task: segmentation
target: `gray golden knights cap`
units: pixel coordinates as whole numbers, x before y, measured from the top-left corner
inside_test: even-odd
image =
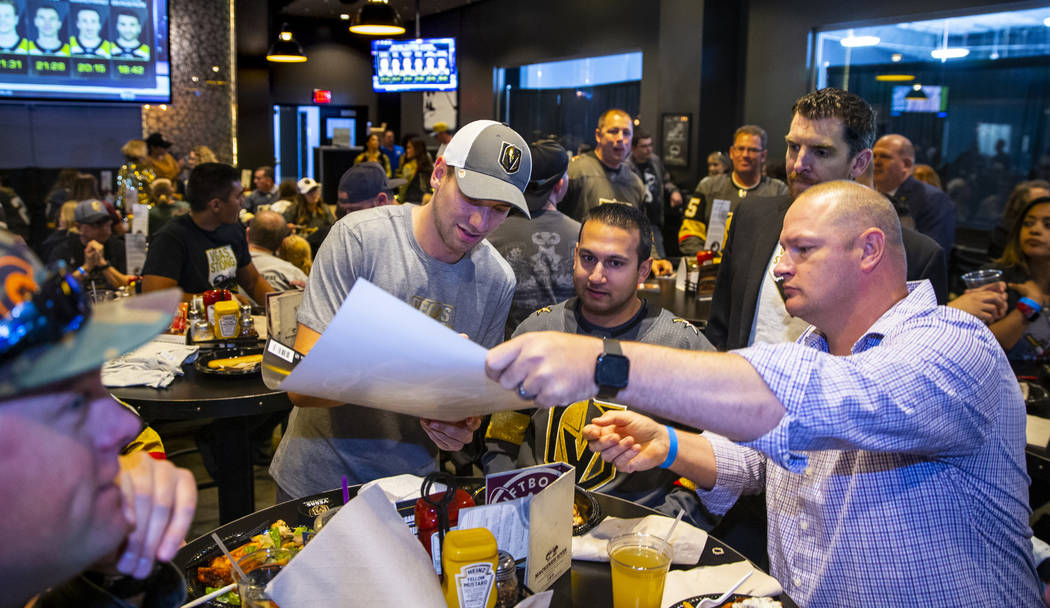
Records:
[[[447,165],[455,168],[455,174],[461,192],[470,198],[501,201],[513,205],[529,217],[529,211],[523,193],[530,180],[532,163],[528,146],[518,133],[504,124],[489,120],[480,120],[469,123],[459,130],[445,148],[443,156]]]

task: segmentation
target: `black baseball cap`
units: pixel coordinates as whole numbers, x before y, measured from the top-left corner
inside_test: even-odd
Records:
[[[385,169],[378,162],[363,162],[354,165],[341,176],[338,187],[339,192],[346,194],[346,198],[339,202],[354,203],[374,198],[381,192],[391,191],[408,182],[401,178],[392,179],[387,177]]]
[[[534,213],[543,208],[561,177],[565,175],[569,162],[569,156],[564,147],[553,139],[535,141],[529,145],[532,161],[532,171],[531,178],[523,194],[528,205],[530,212]]]

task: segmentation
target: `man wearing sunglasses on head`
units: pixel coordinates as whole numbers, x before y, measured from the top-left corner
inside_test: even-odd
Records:
[[[185,584],[173,567],[156,565],[173,558],[191,524],[197,494],[192,474],[141,452],[122,456],[123,448],[138,435],[142,423],[134,414],[113,400],[100,382],[99,369],[103,362],[143,344],[166,327],[181,295],[175,290],[109,302],[92,310],[79,283],[61,262],[46,274],[29,249],[6,231],[0,232],[0,335],[0,450],[5,464],[0,469],[0,534],[5,540],[0,556],[0,607],[23,606],[39,593],[35,606],[99,605],[179,605],[185,596]]]

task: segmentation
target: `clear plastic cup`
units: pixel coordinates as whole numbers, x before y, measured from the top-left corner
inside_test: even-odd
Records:
[[[242,580],[234,569],[232,573],[241,601],[242,608],[277,608],[276,604],[266,595],[265,588],[268,582],[274,578],[289,561],[291,554],[288,550],[271,548],[259,550],[246,555],[239,560],[238,564],[245,573],[247,578]]]
[[[664,539],[650,534],[640,533],[630,533],[613,538],[608,545],[612,577],[614,608],[660,608],[664,585],[672,557],[672,548]]]
[[[997,269],[983,269],[965,273],[961,277],[968,289],[974,289],[992,283],[1002,281],[1002,271]]]

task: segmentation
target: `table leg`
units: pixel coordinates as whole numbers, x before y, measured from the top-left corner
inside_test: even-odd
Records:
[[[216,419],[213,424],[214,442],[213,451],[218,469],[218,480],[219,520],[221,526],[255,511],[254,486],[254,473],[251,458],[251,447],[249,433],[243,419],[233,418]]]

